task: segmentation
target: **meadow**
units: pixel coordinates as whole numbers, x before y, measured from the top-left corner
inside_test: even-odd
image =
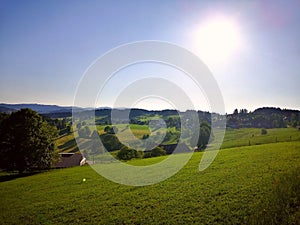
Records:
[[[198,172],[198,165],[203,154],[202,152],[195,153],[185,167],[172,177],[160,183],[148,186],[134,187],[117,184],[103,178],[88,166],[56,170],[19,178],[2,173],[0,187],[1,199],[0,212],[0,220],[2,224],[160,224],[284,224],[297,224],[300,218],[299,207],[299,186],[300,142],[294,141],[229,148],[220,151],[215,160],[208,169],[202,172]],[[152,164],[165,158],[162,157],[130,161],[131,164],[140,165]]]
[[[294,128],[281,128],[267,129],[267,134],[263,135],[261,133],[261,129],[257,128],[243,128],[239,129],[230,129],[226,130],[225,136],[221,147],[222,149],[227,148],[265,144],[271,143],[300,141],[300,133],[298,129]],[[78,150],[74,136],[74,133],[61,135],[56,141],[58,151],[63,152],[78,152]],[[150,131],[147,125],[143,125],[131,124],[130,128],[135,137],[141,138],[145,135],[150,134]],[[122,134],[128,125],[122,124],[117,125],[119,134],[126,142],[131,141]],[[106,125],[97,126],[98,134],[103,134]],[[172,144],[176,143],[176,138],[174,138],[170,140],[165,144]],[[164,133],[163,129],[158,129],[153,132],[154,134],[158,132]],[[176,130],[173,126],[172,128],[166,128],[172,132],[176,132]],[[82,139],[81,142],[86,142],[87,140]]]
[[[221,148],[228,148],[244,146],[251,145],[256,145],[272,143],[283,142],[287,142],[300,141],[300,133],[298,129],[292,128],[281,128],[265,129],[267,130],[267,134],[261,134],[262,129],[258,128],[242,128],[240,129],[230,129],[226,130],[225,136]]]

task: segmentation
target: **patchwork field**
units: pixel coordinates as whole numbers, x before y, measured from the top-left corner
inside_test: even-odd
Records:
[[[256,145],[280,142],[289,142],[300,141],[300,131],[295,128],[283,128],[267,129],[267,134],[263,135],[261,133],[261,129],[257,128],[243,128],[241,129],[229,129],[226,131],[224,139],[221,148],[228,148],[239,147],[243,146]],[[58,138],[56,142],[58,151],[63,152],[77,152],[78,150],[74,136],[73,132],[72,134],[62,136]],[[150,133],[149,129],[147,125],[143,125],[131,124],[130,128],[132,132],[137,138],[141,138],[145,135]],[[119,135],[123,137],[126,141],[130,141],[122,134],[126,128],[125,124],[118,125]],[[99,134],[103,134],[105,126],[97,126]],[[169,144],[176,143],[176,139],[172,139],[166,143]],[[168,131],[175,132],[175,127],[171,128],[168,128]],[[153,133],[161,131],[157,130]],[[84,142],[88,140],[80,140]]]
[[[56,170],[24,177],[13,176],[2,173],[0,187],[1,198],[0,211],[0,218],[1,224],[122,224],[245,224],[295,224],[300,220],[299,189],[300,142],[295,141],[231,148],[220,151],[215,160],[209,168],[202,172],[198,172],[198,165],[203,153],[195,153],[187,165],[174,176],[158,184],[141,187],[133,187],[117,184],[107,180],[99,175],[88,166]],[[130,161],[131,164],[142,165],[151,164],[164,158],[154,158]]]

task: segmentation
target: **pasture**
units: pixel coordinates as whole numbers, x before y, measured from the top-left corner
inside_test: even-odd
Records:
[[[261,129],[259,128],[243,128],[239,129],[232,129],[226,130],[226,131],[223,143],[221,148],[228,148],[245,146],[252,145],[256,145],[272,143],[283,142],[287,142],[300,141],[300,132],[298,129],[292,128],[283,128],[265,129],[267,130],[267,134],[261,134]]]
[[[18,178],[2,174],[0,186],[1,199],[0,212],[0,220],[2,224],[121,224],[228,224],[258,224],[262,221],[266,224],[271,224],[277,218],[274,213],[285,220],[276,223],[279,224],[296,223],[300,217],[299,210],[299,173],[297,173],[300,163],[300,142],[284,142],[231,148],[220,151],[215,160],[209,168],[202,172],[198,172],[198,165],[203,153],[195,153],[185,167],[172,177],[158,184],[140,187],[133,187],[117,184],[103,178],[88,166],[56,170],[30,176]],[[130,161],[131,164],[142,165],[150,164],[160,161],[163,157]],[[283,202],[286,207],[278,210],[274,207],[279,202]],[[277,191],[278,187],[289,187]],[[291,177],[285,181],[284,177]]]

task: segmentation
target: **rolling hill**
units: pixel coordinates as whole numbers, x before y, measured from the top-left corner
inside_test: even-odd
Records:
[[[25,177],[14,175],[1,174],[0,193],[1,193],[0,220],[2,224],[160,224],[291,224],[297,224],[300,218],[299,191],[299,175],[298,171],[300,163],[300,142],[284,143],[270,144],[232,148],[221,150],[217,157],[210,167],[202,172],[198,172],[198,165],[203,153],[195,153],[192,158],[185,167],[172,177],[160,183],[148,186],[138,187],[126,186],[111,182],[98,174],[89,166],[55,170]],[[161,161],[164,157],[131,161],[130,163],[139,166],[151,164]]]

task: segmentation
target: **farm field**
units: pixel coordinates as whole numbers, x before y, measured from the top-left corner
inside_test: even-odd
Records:
[[[280,218],[277,224],[284,224],[288,221],[292,224],[296,224],[300,217],[299,205],[292,205],[288,210],[288,214],[284,214],[284,209],[276,209],[277,202],[283,200],[283,202],[292,200],[296,203],[295,199],[299,198],[299,189],[294,187],[299,185],[299,173],[297,173],[300,163],[300,142],[296,141],[230,148],[220,151],[215,160],[209,168],[202,172],[198,172],[198,165],[203,153],[195,153],[187,165],[174,176],[158,184],[141,187],[133,187],[117,184],[107,180],[99,175],[88,166],[57,170],[20,178],[1,174],[0,193],[1,193],[0,218],[1,224],[120,224],[179,224],[238,224],[259,224],[269,224],[277,218],[273,214],[279,213]],[[142,165],[150,164],[163,159],[162,157],[130,161],[131,164]],[[290,180],[284,179],[290,176]],[[283,196],[287,196],[287,201]]]
[[[265,129],[267,130],[267,134],[262,135],[261,133],[261,129],[259,128],[243,128],[239,129],[230,129],[226,130],[225,136],[221,148],[228,148],[245,146],[254,145],[266,144],[270,143],[283,142],[287,142],[300,141],[300,132],[298,129],[292,128],[281,128]]]
[[[289,142],[300,141],[300,131],[295,128],[281,128],[267,129],[267,134],[263,135],[261,133],[261,129],[257,128],[243,128],[239,129],[230,129],[226,130],[225,136],[221,148],[229,148],[245,146],[253,145],[257,145],[270,143],[283,142]],[[77,152],[78,150],[74,137],[73,133],[66,135],[64,135],[58,138],[56,142],[58,151],[63,152]],[[130,128],[132,132],[137,138],[141,138],[145,135],[150,133],[149,129],[147,125],[143,125],[131,124]],[[122,134],[126,128],[126,125],[120,124],[118,128],[120,135],[124,140],[129,141],[124,134],[122,137]],[[103,134],[105,126],[97,126],[99,134]],[[170,131],[175,132],[175,127],[167,129]],[[177,143],[171,140],[167,144]],[[157,130],[153,133],[161,131]],[[84,142],[85,140],[81,140]]]
[[[77,152],[79,151],[75,140],[74,135],[77,135],[77,130],[73,133],[69,134],[65,134],[56,139],[57,150],[60,152]],[[130,130],[136,138],[140,138],[140,139],[145,135],[150,134],[150,131],[148,126],[147,125],[143,125],[131,124],[130,126]],[[128,142],[130,140],[126,135],[128,134],[124,131],[128,129],[127,125],[123,124],[119,124],[117,125],[118,133],[122,139]],[[99,126],[98,124],[97,129],[99,134],[104,134],[104,128],[108,125],[103,125]],[[156,130],[152,133],[154,134],[158,132],[163,132],[163,129],[158,129],[160,130]],[[172,131],[176,131],[175,130],[174,128],[168,128],[168,130]],[[82,138],[82,142],[87,142],[88,140],[87,139],[83,140]],[[85,143],[80,143],[83,144]]]

